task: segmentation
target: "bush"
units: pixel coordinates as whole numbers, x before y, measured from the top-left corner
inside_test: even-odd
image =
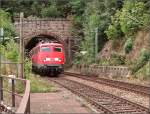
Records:
[[[108,39],[117,39],[122,36],[122,31],[120,29],[119,21],[120,11],[118,10],[117,9],[116,13],[111,19],[112,24],[109,25],[107,30],[105,30],[106,36],[107,34]]]
[[[150,56],[150,52],[148,50],[144,49],[142,49],[140,55],[140,56],[137,60],[135,64],[133,65],[131,69],[133,74],[135,73],[146,64],[149,60]]]
[[[24,68],[25,66],[24,70],[25,68],[25,77],[28,78],[29,78],[29,76],[31,72],[31,67],[32,65],[31,61],[27,58],[25,58],[25,62],[23,63],[25,63]]]
[[[110,65],[110,61],[108,59],[102,58],[98,60],[98,64],[101,65]]]
[[[1,52],[3,56],[10,60],[14,62],[17,62],[19,58],[18,47],[17,43],[15,43],[15,42],[12,38],[10,41],[6,43],[6,46],[1,46]],[[13,47],[13,48],[12,49],[12,47]]]
[[[113,65],[124,65],[125,63],[125,56],[116,54],[112,54],[110,64]]]
[[[42,9],[41,13],[42,17],[58,17],[60,14],[60,10],[59,12],[56,6],[56,5],[52,5],[48,7]]]
[[[7,37],[12,37],[10,36],[14,35],[13,24],[12,26],[10,15],[9,13],[4,11],[5,10],[0,9],[0,28],[1,26],[4,30],[4,36]]]
[[[118,37],[118,31],[115,25],[109,25],[108,30],[104,32],[107,34],[107,35],[109,39],[117,39]]]
[[[126,34],[137,31],[139,29],[143,27],[143,26],[147,26],[147,24],[149,21],[150,17],[146,9],[144,2],[134,1],[129,0],[125,0],[121,13],[119,19],[120,19],[119,23],[120,22],[122,32]]]
[[[126,40],[128,41],[125,42],[124,49],[126,54],[127,54],[132,50],[133,44],[132,39],[130,38]]]
[[[145,2],[133,1],[129,0],[125,0],[124,3],[123,8],[121,10],[117,10],[115,15],[113,16],[112,16],[110,25],[109,26],[105,32],[109,40],[110,39],[117,39],[123,35],[127,35],[135,33],[138,29],[147,28],[150,22],[149,19],[150,21],[150,16],[148,12],[144,3]]]
[[[136,77],[143,80],[147,80],[148,79],[150,74],[149,69],[150,65],[149,67],[149,62],[147,62],[146,65],[145,65],[135,73]]]

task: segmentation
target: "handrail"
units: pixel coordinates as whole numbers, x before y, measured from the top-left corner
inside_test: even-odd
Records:
[[[22,99],[19,107],[17,111],[15,112],[18,114],[29,114],[30,112],[30,102],[29,104],[30,100],[30,83],[27,79],[26,84],[26,86],[25,93]],[[27,109],[28,109],[28,110],[27,111]]]
[[[21,114],[19,113],[24,114],[30,114],[30,81],[25,79],[10,77],[5,75],[1,75],[0,78],[2,78],[3,81],[3,78],[7,78],[12,80],[13,83],[14,81],[15,80],[22,81],[22,82],[26,84],[26,85],[23,97],[19,106],[16,112],[14,113]],[[13,92],[15,91],[13,90],[11,91],[12,95],[17,95]],[[1,91],[4,91],[5,89],[4,90],[1,86]],[[13,88],[13,85],[12,86]]]

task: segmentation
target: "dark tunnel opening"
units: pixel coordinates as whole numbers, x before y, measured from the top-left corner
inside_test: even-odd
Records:
[[[32,51],[32,47],[33,48],[40,42],[55,42],[62,43],[59,39],[49,35],[40,35],[33,37],[25,46],[25,52],[28,57],[28,53],[30,52],[31,49]]]

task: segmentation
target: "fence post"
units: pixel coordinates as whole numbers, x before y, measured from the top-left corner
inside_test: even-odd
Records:
[[[4,78],[0,77],[0,101],[3,101],[3,79]]]
[[[30,114],[30,94],[29,96],[28,102],[27,106],[28,104],[27,109],[27,114]]]
[[[12,80],[12,107],[15,107],[15,81],[13,77]]]

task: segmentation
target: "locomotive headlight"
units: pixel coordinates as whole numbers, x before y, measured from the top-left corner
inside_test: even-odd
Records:
[[[54,61],[58,61],[61,62],[61,59],[59,58],[54,58]]]
[[[51,58],[47,58],[47,57],[43,60],[44,62],[51,61]]]

